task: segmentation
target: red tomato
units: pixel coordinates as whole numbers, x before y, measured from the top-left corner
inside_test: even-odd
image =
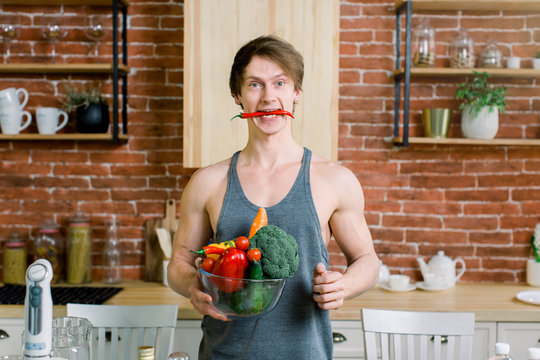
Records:
[[[245,251],[249,248],[249,245],[250,243],[247,237],[243,236],[241,236],[236,239],[235,247],[240,250]]]
[[[211,272],[215,263],[215,259],[211,257],[208,257],[204,258],[201,264],[201,268],[205,271],[207,272]]]
[[[261,252],[259,249],[255,248],[253,249],[249,249],[247,252],[247,257],[250,262],[259,261],[260,261],[261,257]]]

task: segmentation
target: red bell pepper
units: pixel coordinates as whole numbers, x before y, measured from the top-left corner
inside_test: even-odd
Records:
[[[228,278],[229,279],[214,277],[212,277],[212,282],[222,291],[229,293],[239,290],[243,287],[243,282],[239,280],[232,280],[235,279],[241,279],[245,278],[245,274],[248,266],[248,260],[244,251],[232,247],[226,249],[224,253],[219,258],[213,267],[212,274]]]

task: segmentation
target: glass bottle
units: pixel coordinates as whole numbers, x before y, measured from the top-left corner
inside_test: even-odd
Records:
[[[27,265],[27,244],[23,236],[17,232],[11,232],[4,244],[3,249],[3,282],[7,284],[17,284],[24,285]]]
[[[155,358],[154,351],[154,347],[150,346],[140,346],[138,349],[138,360],[154,360]]]
[[[189,360],[190,358],[188,354],[184,352],[173,352],[175,353],[171,353],[168,357],[168,360]]]
[[[450,64],[452,68],[473,68],[475,63],[474,45],[474,41],[469,37],[467,29],[461,29],[458,35],[454,39],[451,45],[450,57]]]
[[[528,360],[540,360],[540,348],[534,347],[530,347],[532,348],[528,348]]]
[[[419,26],[414,29],[413,56],[412,62],[415,67],[435,67],[435,45],[434,32],[433,28],[429,26],[427,18],[422,18]]]
[[[71,218],[67,233],[67,280],[69,283],[76,284],[87,283],[91,281],[91,236],[90,219],[78,211],[75,216]]]
[[[103,267],[103,283],[116,284],[122,282],[121,254],[117,234],[117,228],[115,220],[113,220],[107,224],[107,240],[102,253]]]
[[[498,49],[496,40],[490,39],[487,44],[482,51],[480,57],[480,62],[479,66],[483,68],[502,68],[502,52]]]
[[[507,343],[496,343],[495,346],[495,353],[491,358],[490,356],[489,360],[512,360],[510,356],[509,355],[510,349],[510,345]]]
[[[50,219],[42,223],[39,227],[38,237],[37,238],[34,245],[34,261],[41,258],[46,259],[51,263],[53,270],[53,277],[51,281],[53,284],[64,280],[65,264],[65,242],[60,230],[60,226]]]

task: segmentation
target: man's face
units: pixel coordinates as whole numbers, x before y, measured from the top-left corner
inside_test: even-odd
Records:
[[[241,88],[241,94],[234,97],[237,104],[243,106],[245,112],[265,112],[277,110],[285,110],[292,113],[294,103],[300,99],[301,90],[295,90],[293,81],[284,71],[279,65],[272,61],[261,57],[255,56],[244,70],[244,79]],[[264,132],[268,134],[277,132],[290,122],[291,118],[285,115],[269,115],[250,118],[254,125]]]

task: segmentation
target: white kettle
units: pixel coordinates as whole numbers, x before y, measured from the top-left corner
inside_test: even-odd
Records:
[[[453,260],[444,254],[444,251],[439,250],[437,255],[433,256],[427,265],[421,257],[417,258],[424,281],[428,287],[439,288],[446,288],[453,287],[465,271],[465,261],[461,258],[457,258]],[[462,264],[457,274],[456,273],[456,264]]]

